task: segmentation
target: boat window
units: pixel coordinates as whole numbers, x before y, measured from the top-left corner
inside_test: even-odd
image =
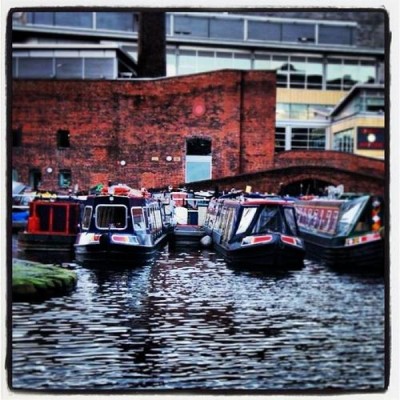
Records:
[[[225,241],[229,240],[230,237],[233,229],[234,221],[235,209],[233,208],[227,208],[225,218],[225,223],[222,228],[223,240]]]
[[[243,211],[239,225],[239,226],[236,233],[239,234],[244,233],[248,228],[253,219],[257,209],[256,207],[247,207],[243,209]]]
[[[132,207],[132,210],[131,208],[133,222],[134,230],[145,230],[146,228],[145,220],[142,208],[140,207]]]
[[[280,214],[279,209],[275,206],[266,206],[261,212],[259,216],[256,224],[253,230],[253,233],[265,233],[273,231],[277,231],[280,232],[282,228],[282,223]]]
[[[96,210],[96,224],[97,228],[102,229],[125,229],[127,226],[127,220],[126,216],[127,214],[127,210],[126,206],[122,205],[99,205]]]
[[[93,210],[92,206],[86,206],[83,212],[82,221],[82,229],[86,229],[85,230],[89,229],[90,222],[92,214],[92,210]]]
[[[350,201],[342,206],[342,212],[339,221],[337,231],[337,235],[344,236],[348,235],[358,220],[360,215],[368,200],[368,196],[365,196],[360,198],[353,201]]]
[[[293,235],[297,235],[298,234],[297,229],[295,214],[295,210],[293,208],[289,207],[284,207],[284,212],[285,218],[287,225],[288,230],[290,230],[286,233]]]
[[[52,220],[53,225],[52,227],[54,232],[65,232],[67,227],[67,207],[64,205],[56,206],[55,204],[53,207],[53,213],[52,217],[53,221]]]

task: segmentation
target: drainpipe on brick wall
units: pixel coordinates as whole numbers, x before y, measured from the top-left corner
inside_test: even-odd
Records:
[[[243,174],[243,154],[244,150],[243,141],[243,123],[244,115],[243,117],[244,112],[243,108],[244,102],[244,71],[240,71],[240,103],[239,101],[240,108],[239,119],[240,117],[239,124],[239,141],[240,139],[239,148],[239,174]]]

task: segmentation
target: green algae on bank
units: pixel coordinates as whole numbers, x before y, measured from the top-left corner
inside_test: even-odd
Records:
[[[14,259],[12,266],[12,297],[13,301],[34,301],[43,300],[53,296],[60,296],[69,292],[75,288],[77,280],[77,276],[75,272],[66,269],[56,265],[42,264],[18,259]]]

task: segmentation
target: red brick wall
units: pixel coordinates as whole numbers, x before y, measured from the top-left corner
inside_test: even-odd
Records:
[[[196,137],[212,140],[212,173],[215,178],[266,169],[273,161],[275,114],[275,73],[267,71],[248,72],[225,70],[182,77],[148,80],[124,81],[86,81],[14,80],[12,88],[12,129],[21,128],[23,145],[12,149],[12,166],[18,171],[21,181],[28,183],[29,168],[38,168],[42,173],[42,183],[45,188],[57,189],[57,173],[59,169],[72,169],[72,185],[79,184],[80,189],[110,180],[123,182],[136,187],[156,187],[175,186],[184,182],[185,170],[186,139]],[[56,133],[59,129],[70,130],[70,148],[57,150]],[[45,169],[49,166],[53,168],[53,174],[47,174]],[[170,156],[174,159],[167,163],[166,156]],[[121,160],[127,161],[125,166],[119,165]]]

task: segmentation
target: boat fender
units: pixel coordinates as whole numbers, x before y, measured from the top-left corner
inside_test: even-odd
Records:
[[[206,236],[203,236],[200,240],[201,245],[206,248],[210,247],[212,243],[212,238],[208,235],[204,235]]]
[[[40,230],[40,221],[38,217],[36,216],[32,216],[28,218],[27,229],[28,232],[36,232]]]

